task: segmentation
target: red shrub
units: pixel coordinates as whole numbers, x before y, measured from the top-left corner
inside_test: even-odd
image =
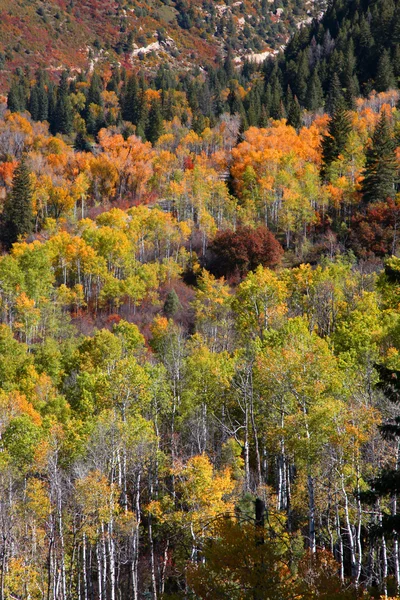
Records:
[[[357,213],[352,220],[350,236],[350,246],[359,257],[365,258],[372,255],[379,256],[383,256],[395,253],[398,243],[400,224],[400,205],[388,199],[387,201],[370,205],[367,209],[365,214]]]
[[[260,265],[269,267],[273,267],[280,263],[283,253],[283,249],[272,233],[264,226],[260,226],[256,228],[241,226],[236,231],[228,230],[218,232],[210,247],[212,254],[210,269],[215,275],[228,277],[235,275],[243,276]]]

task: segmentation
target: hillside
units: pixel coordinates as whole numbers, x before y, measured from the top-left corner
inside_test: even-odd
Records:
[[[255,54],[259,60],[284,45],[300,23],[307,22],[320,13],[325,0],[309,2],[302,0],[246,0],[226,3],[203,0],[152,0],[148,2],[137,0],[21,0],[11,3],[7,0],[0,0],[0,63],[4,74],[18,66],[44,66],[55,70],[62,66],[84,68],[99,61],[116,62],[128,65],[145,61],[149,65],[161,59],[184,68],[212,60],[217,54],[225,52],[228,44],[237,58]]]
[[[323,100],[330,94],[335,94],[334,86],[341,87],[350,108],[354,98],[360,94],[366,96],[373,90],[379,92],[398,87],[400,75],[400,0],[333,0],[322,19],[303,28],[294,35],[281,58],[277,75],[284,90],[289,86],[298,99],[301,105],[312,110],[323,105]],[[307,89],[307,85],[312,80],[312,89]]]
[[[300,0],[148,0],[0,0],[0,509],[0,600],[384,600],[400,600],[400,232],[400,0],[329,0],[325,13],[320,2]]]

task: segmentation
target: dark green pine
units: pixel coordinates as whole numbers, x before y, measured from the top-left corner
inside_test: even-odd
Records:
[[[374,132],[371,145],[368,149],[366,155],[366,164],[362,186],[363,199],[365,203],[384,201],[390,198],[394,198],[396,194],[396,188],[398,180],[398,170],[395,149],[396,145],[386,112],[383,110]]]
[[[91,80],[88,92],[86,103],[88,108],[91,104],[95,104],[101,106],[103,105],[103,101],[102,96],[103,86],[101,78],[98,73],[94,72]]]
[[[52,125],[52,133],[58,133],[69,134],[72,130],[72,126],[73,116],[71,103],[69,98],[68,79],[67,73],[64,71],[62,74],[57,92],[57,98]]]
[[[29,102],[29,111],[33,120],[38,122],[39,118],[39,112],[40,114],[39,104],[38,91],[36,86],[34,86],[31,91]]]
[[[121,101],[122,109],[122,118],[126,121],[128,121],[137,126],[142,116],[142,103],[141,99],[142,95],[139,86],[137,78],[135,74],[132,74],[129,78],[124,89]]]
[[[338,107],[338,106],[342,104],[343,100],[343,95],[340,80],[338,74],[334,72],[329,88],[326,105],[327,112],[331,115],[333,115]]]
[[[161,108],[159,100],[153,100],[150,107],[145,133],[146,139],[154,145],[159,138],[163,132],[163,120]]]
[[[310,79],[308,84],[305,104],[307,109],[314,112],[323,106],[324,100],[324,95],[320,79],[318,74],[317,69],[315,69]]]
[[[376,77],[375,84],[376,91],[382,92],[386,91],[395,87],[395,78],[389,53],[386,49],[382,54],[379,60],[378,64]]]
[[[2,218],[2,240],[5,246],[9,248],[21,236],[31,233],[33,229],[33,222],[32,199],[33,192],[30,173],[24,156],[14,174],[12,186],[12,190],[5,203]]]
[[[165,301],[163,309],[165,314],[168,318],[172,318],[182,307],[178,297],[174,289],[172,289],[168,294]]]
[[[287,120],[288,124],[297,129],[299,129],[302,123],[301,118],[302,114],[300,105],[298,101],[297,97],[294,97],[290,104],[288,108],[287,115]]]
[[[12,83],[8,94],[7,101],[7,105],[8,109],[12,112],[23,112],[27,107],[27,102],[26,91],[24,83],[24,79],[22,75],[18,79],[14,79]]]
[[[349,113],[346,109],[343,100],[338,103],[335,111],[328,124],[328,134],[323,137],[322,142],[322,163],[321,174],[323,178],[327,177],[328,170],[331,164],[339,158],[345,151],[347,143],[352,127]]]

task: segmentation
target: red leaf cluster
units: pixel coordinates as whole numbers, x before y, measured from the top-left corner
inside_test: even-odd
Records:
[[[218,232],[210,247],[212,254],[211,263],[210,267],[215,275],[228,277],[237,276],[242,277],[259,266],[273,267],[280,263],[283,253],[282,247],[273,234],[264,226],[253,228],[245,226],[239,226],[236,231],[228,230]]]

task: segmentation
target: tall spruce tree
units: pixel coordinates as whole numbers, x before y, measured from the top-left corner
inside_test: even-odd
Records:
[[[328,113],[332,116],[338,108],[342,103],[343,97],[340,80],[338,74],[335,72],[331,80],[328,93],[326,104],[326,108]]]
[[[298,101],[297,97],[294,97],[288,108],[287,115],[287,123],[297,129],[301,127],[302,122],[301,117],[301,108]]]
[[[396,146],[388,116],[383,110],[374,132],[371,145],[368,149],[366,155],[366,164],[362,186],[363,199],[365,203],[369,203],[383,201],[395,197],[398,178],[398,168],[395,153]]]
[[[19,73],[18,78],[13,79],[8,95],[7,100],[7,105],[8,109],[12,112],[22,112],[26,109],[28,104],[27,91],[28,87],[23,73]]]
[[[328,134],[323,137],[322,142],[322,161],[321,174],[324,179],[328,176],[329,167],[345,151],[350,132],[352,128],[349,114],[345,107],[343,100],[342,100],[337,103],[335,111],[329,122],[328,129]]]
[[[139,86],[138,80],[135,74],[132,74],[129,78],[124,87],[122,93],[121,102],[122,118],[126,121],[133,123],[134,125],[138,125],[142,118],[143,110],[143,95]]]
[[[46,77],[43,71],[39,70],[36,76],[36,84],[31,89],[29,104],[29,111],[33,120],[40,121],[44,121],[48,119],[49,115],[49,100],[47,91],[45,86],[46,84]]]
[[[33,229],[32,197],[33,193],[29,169],[26,162],[26,158],[24,156],[15,171],[12,184],[12,190],[5,203],[2,218],[2,228],[1,235],[3,244],[8,248],[22,236],[31,233]]]
[[[33,120],[38,122],[39,118],[39,104],[38,91],[36,86],[34,86],[33,88],[32,86],[29,102],[29,111]]]
[[[379,60],[378,64],[376,77],[375,84],[376,91],[383,92],[395,87],[395,79],[393,69],[389,53],[386,49],[382,54]]]
[[[157,100],[153,100],[150,107],[145,133],[146,139],[154,145],[163,132],[163,120],[160,102]]]
[[[306,108],[311,111],[316,111],[323,106],[324,98],[323,90],[317,69],[314,69],[313,73],[310,79],[308,84],[306,98],[305,100]]]
[[[71,103],[69,98],[68,79],[67,71],[64,71],[61,76],[60,83],[57,92],[57,99],[52,122],[51,127],[53,133],[60,133],[67,134],[71,133],[73,117]]]

